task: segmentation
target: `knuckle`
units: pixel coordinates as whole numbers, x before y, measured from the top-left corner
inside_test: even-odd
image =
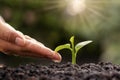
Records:
[[[21,32],[17,30],[16,29],[16,33],[17,33],[22,36],[23,36],[25,35]]]
[[[5,36],[6,36],[6,40],[10,42],[15,43],[15,40],[17,36],[15,32],[11,31],[8,31]]]
[[[25,44],[25,46],[29,48],[32,47],[33,47],[33,45],[30,40],[27,40]]]

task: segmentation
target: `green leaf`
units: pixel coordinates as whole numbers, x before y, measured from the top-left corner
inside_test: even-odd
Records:
[[[71,44],[63,44],[65,45],[60,45],[56,47],[54,51],[58,52],[59,51],[63,49],[67,49],[71,50],[70,45]]]
[[[92,42],[93,41],[86,41],[78,43],[75,47],[76,55],[78,51],[83,47],[88,44]]]
[[[74,37],[73,35],[70,39],[71,44],[74,44]]]

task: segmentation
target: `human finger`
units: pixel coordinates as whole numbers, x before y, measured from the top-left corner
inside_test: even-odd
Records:
[[[5,22],[3,18],[1,17],[3,16],[0,16],[0,20],[1,22]]]
[[[59,53],[55,52],[49,48],[36,42],[32,42],[31,40],[27,40],[26,43],[26,48],[32,52],[33,53],[35,54],[32,54],[36,56],[36,54],[39,58],[39,56],[43,56],[47,58],[49,58],[56,62],[60,62],[61,60],[61,55]]]
[[[0,51],[6,54],[8,54],[12,55],[14,53],[11,53],[15,51],[18,52],[22,50],[22,48],[20,47],[15,45],[8,42],[4,40],[0,39],[1,44],[0,45]]]
[[[30,37],[31,36],[25,35],[25,38],[32,41],[33,42],[42,46],[44,46],[44,44],[40,42],[35,39]]]
[[[20,41],[22,42],[20,45],[20,46],[24,45],[25,41],[24,43],[24,35],[18,31],[16,30],[10,25],[4,21],[2,17],[0,17],[0,39],[2,39],[12,43],[17,44],[19,45],[19,40]],[[23,44],[22,45],[22,43],[23,43]]]

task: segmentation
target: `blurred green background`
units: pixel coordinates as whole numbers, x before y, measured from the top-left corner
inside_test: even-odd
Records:
[[[89,45],[84,47],[83,49],[79,51],[79,54],[77,58],[77,63],[79,64],[87,62],[107,61],[119,64],[120,62],[120,1],[118,0],[0,0],[0,14],[5,20],[7,22],[16,29],[24,33],[25,34],[30,36],[36,39],[44,44],[48,47],[54,50],[55,47],[61,44],[67,43],[69,42],[69,38],[73,35],[75,36],[75,42],[77,43],[81,41],[89,40],[93,40],[93,43],[89,44]],[[13,64],[15,65],[29,63],[34,62],[44,64],[52,63],[50,60],[38,58],[27,58],[15,56],[10,56],[3,54],[0,55],[0,59],[1,64],[11,65]],[[71,55],[69,51],[68,50],[64,50],[60,52],[63,58],[63,63],[65,63],[69,61],[71,61]],[[84,2],[79,2],[82,1]]]

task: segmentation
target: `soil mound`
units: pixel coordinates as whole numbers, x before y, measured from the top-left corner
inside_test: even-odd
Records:
[[[120,80],[120,65],[115,65],[111,63],[107,63],[101,62],[97,64],[93,63],[88,63],[81,65],[72,65],[71,63],[61,64],[52,64],[48,66],[39,65],[37,64],[31,64],[21,65],[15,68],[10,67],[6,66],[1,67],[0,70],[0,80]]]

